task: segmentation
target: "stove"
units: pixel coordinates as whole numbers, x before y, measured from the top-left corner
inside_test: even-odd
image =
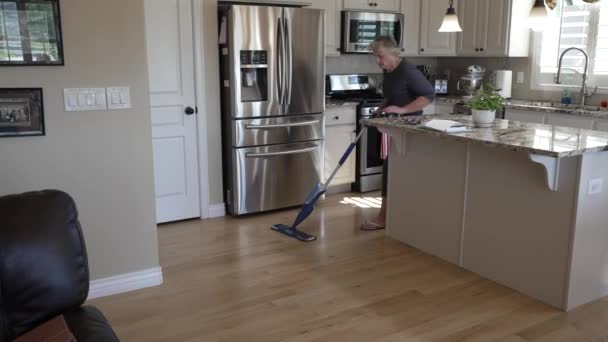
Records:
[[[355,74],[353,75],[328,75],[326,81],[326,92],[329,97],[334,100],[357,102],[356,112],[357,134],[363,129],[359,122],[362,118],[370,117],[372,112],[373,113],[383,101],[383,96],[381,91],[382,81],[382,75],[372,74]],[[355,181],[352,185],[352,190],[358,192],[367,192],[380,190],[382,186],[382,175],[383,161],[381,158],[381,133],[374,127],[368,127],[366,133],[362,135],[357,145],[356,158],[356,172]]]

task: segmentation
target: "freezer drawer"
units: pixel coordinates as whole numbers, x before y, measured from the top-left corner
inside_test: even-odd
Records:
[[[233,147],[242,147],[266,145],[298,142],[323,139],[324,119],[324,114],[318,114],[314,115],[304,115],[281,117],[253,119],[233,120]]]
[[[322,178],[323,140],[318,141],[247,148],[233,148],[233,164],[235,168],[229,193],[229,211],[233,216],[301,205],[312,188]]]

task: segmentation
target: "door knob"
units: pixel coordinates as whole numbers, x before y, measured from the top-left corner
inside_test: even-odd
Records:
[[[190,115],[194,114],[196,112],[195,109],[189,106],[185,108],[185,114]]]

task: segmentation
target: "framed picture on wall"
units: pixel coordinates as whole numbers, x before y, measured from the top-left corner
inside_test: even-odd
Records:
[[[0,66],[55,65],[64,65],[60,12],[59,0],[0,0]]]
[[[34,136],[45,135],[43,97],[42,88],[0,88],[0,137],[29,136]]]

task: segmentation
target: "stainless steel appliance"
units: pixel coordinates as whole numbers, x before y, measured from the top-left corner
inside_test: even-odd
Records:
[[[343,53],[371,53],[370,45],[377,36],[384,35],[389,35],[395,38],[400,47],[403,51],[403,43],[402,39],[403,35],[404,19],[403,14],[393,13],[361,12],[362,11],[341,11],[341,49]]]
[[[224,193],[228,211],[232,215],[246,214],[300,205],[310,190],[323,176],[324,110],[324,12],[320,10],[271,6],[237,5],[228,4],[219,6],[219,19],[225,31],[220,34],[220,56],[222,92],[222,127],[224,182]]]
[[[366,133],[362,135],[357,147],[356,170],[356,177],[353,186],[353,191],[364,192],[379,190],[382,188],[382,175],[383,161],[381,158],[381,134],[376,127],[368,127]],[[378,107],[382,101],[377,99],[362,100],[357,107],[357,135],[364,128],[360,123],[361,119],[368,119]]]
[[[327,80],[327,94],[334,99],[353,101],[358,103],[357,107],[356,120],[357,124],[356,133],[360,134],[362,127],[359,122],[362,118],[367,118],[377,109],[383,98],[382,93],[382,74],[352,74],[350,75],[328,75]],[[381,136],[379,131],[374,127],[369,127],[364,135],[362,135],[357,145],[355,181],[352,186],[353,191],[362,192],[372,191],[381,189],[382,185],[382,171],[383,161],[380,157],[380,148]]]

